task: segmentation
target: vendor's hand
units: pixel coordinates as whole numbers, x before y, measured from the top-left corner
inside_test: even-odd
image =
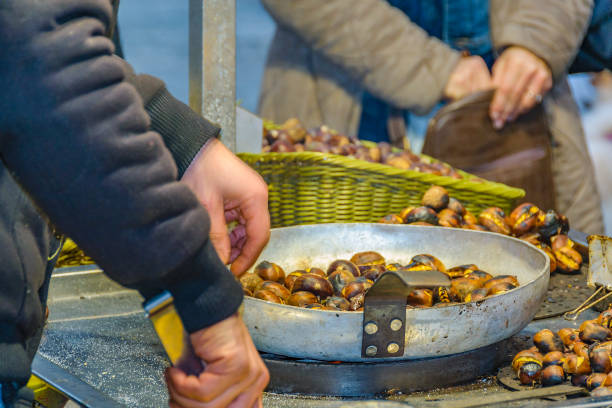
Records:
[[[506,49],[495,62],[492,68],[492,80],[496,90],[490,108],[489,113],[495,128],[500,129],[506,123],[515,119],[520,115],[530,110],[536,103],[540,103],[545,93],[551,88],[553,83],[551,71],[544,61],[528,50],[517,46],[513,46]]]
[[[478,56],[467,56],[461,58],[449,78],[444,90],[444,97],[451,100],[456,100],[475,92],[492,88],[491,77],[487,66],[484,60]]]
[[[254,346],[247,329],[239,316],[233,315],[227,319],[190,335],[195,353],[206,365],[205,370],[199,376],[187,375],[177,368],[171,367],[166,372],[166,377],[170,398],[169,406],[173,408],[187,408],[240,407],[249,408],[262,406],[262,393],[269,381],[269,373]]]
[[[232,263],[231,270],[236,275],[242,274],[253,264],[268,241],[270,232],[270,222],[267,204],[267,186],[260,176],[226,148],[222,143],[215,139],[209,142],[196,156],[181,180],[190,186],[209,213],[211,221],[210,238],[217,252],[224,263]],[[230,235],[227,229],[227,222],[239,222]]]

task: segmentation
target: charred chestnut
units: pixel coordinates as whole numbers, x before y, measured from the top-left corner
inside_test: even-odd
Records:
[[[277,282],[271,281],[264,281],[258,286],[258,290],[264,289],[272,292],[282,299],[283,301],[287,300],[291,293],[286,287],[282,285]]]
[[[254,272],[258,275],[264,280],[277,281],[275,282],[284,283],[285,274],[282,268],[276,264],[267,261],[263,261],[255,267]]]
[[[318,301],[317,297],[313,293],[305,291],[299,291],[291,294],[287,301],[287,304],[294,306],[302,307],[308,304],[317,303]]]
[[[612,333],[610,330],[598,324],[593,320],[583,322],[579,329],[580,339],[585,342],[589,343],[596,342],[602,342],[611,337]]]
[[[586,387],[586,383],[588,376],[589,375],[582,374],[580,375],[572,375],[571,377],[571,381],[572,385],[580,387]]]
[[[362,275],[365,278],[375,282],[384,272],[384,269],[378,268],[374,267],[376,268],[371,268],[364,271]]]
[[[452,279],[456,278],[465,277],[470,273],[475,270],[479,270],[477,266],[473,264],[468,264],[466,265],[462,265],[450,268],[444,272],[448,277]]]
[[[241,283],[242,287],[247,289],[251,292],[253,293],[261,282],[263,282],[263,280],[259,275],[252,273],[247,273],[242,275],[239,279],[240,283]]]
[[[346,260],[336,260],[330,264],[327,270],[327,275],[331,275],[332,273],[341,270],[347,271],[356,277],[361,275],[358,267],[353,262]]]
[[[437,303],[450,303],[450,295],[449,290],[445,287],[436,287],[433,291],[434,302]]]
[[[503,282],[512,284],[514,287],[518,287],[519,283],[515,275],[499,275],[490,279],[484,283],[483,287],[487,289],[489,289],[493,286],[498,284],[499,283]]]
[[[539,230],[544,239],[548,240],[556,235],[564,235],[568,233],[569,229],[569,225],[568,221],[566,217],[560,215],[553,210],[549,210],[542,218],[540,222]]]
[[[555,333],[548,329],[543,329],[534,335],[533,340],[535,345],[541,353],[548,353],[552,351],[563,351],[563,343],[559,335]]]
[[[464,300],[466,302],[478,301],[482,300],[488,296],[489,292],[487,289],[481,288],[479,288],[474,290],[467,295]]]
[[[389,214],[379,219],[378,223],[389,224],[403,224],[404,222],[402,218],[398,215],[394,214]]]
[[[579,335],[579,331],[574,329],[568,328],[563,328],[558,331],[559,338],[560,337],[563,342],[564,345],[569,348],[569,347],[573,346],[574,343],[580,340]]]
[[[415,207],[408,207],[403,209],[402,209],[398,215],[403,221],[405,223],[407,223],[407,219],[408,215]]]
[[[458,278],[451,281],[450,294],[452,300],[460,302],[464,302],[469,293],[470,293],[476,289],[481,288],[477,281],[465,278]]]
[[[305,270],[296,270],[287,275],[284,282],[284,286],[291,291],[293,287],[295,280],[301,276],[307,273]]]
[[[292,292],[307,291],[312,293],[322,299],[326,298],[334,293],[333,287],[330,282],[326,279],[318,275],[312,274],[307,273],[297,278],[294,283],[292,290]]]
[[[349,283],[342,289],[341,294],[344,298],[350,301],[353,297],[360,294],[364,294],[372,285],[371,281],[368,280],[360,281],[355,280],[355,281]]]
[[[282,299],[273,292],[270,290],[262,289],[258,289],[260,290],[255,291],[253,295],[255,298],[280,304],[284,304],[283,303]]]
[[[438,186],[433,185],[424,194],[422,198],[422,205],[429,207],[436,211],[439,211],[447,207],[449,200],[449,196],[448,192],[445,188]]]
[[[433,304],[433,294],[432,290],[426,289],[415,289],[408,295],[407,300],[407,304],[413,306],[422,306],[431,307]]]
[[[472,269],[468,270],[465,276],[466,278],[478,281],[481,286],[486,282],[493,278],[494,277],[490,274],[484,271],[476,269],[477,270],[470,270]]]
[[[405,219],[405,223],[410,224],[417,222],[425,222],[432,225],[438,225],[438,218],[437,214],[434,210],[430,208],[425,206],[415,208],[408,213]]]
[[[565,376],[562,367],[558,365],[550,365],[541,371],[541,377],[540,377],[542,385],[546,387],[563,383]]]
[[[328,297],[325,301],[325,305],[332,307],[335,307],[336,309],[345,311],[349,310],[350,304],[350,302],[346,299],[342,297],[336,296],[330,296],[332,297]]]
[[[488,295],[491,296],[504,293],[509,291],[517,287],[517,286],[509,282],[500,282],[488,288]]]
[[[523,203],[515,208],[511,213],[509,217],[509,223],[513,233],[518,236],[522,235],[536,228],[538,224],[538,220],[542,217],[542,212],[538,207],[531,203]]]
[[[350,261],[358,267],[360,271],[362,271],[371,267],[381,265],[384,267],[385,263],[384,257],[378,253],[373,251],[367,251],[363,252],[357,253],[351,257]]]
[[[350,303],[349,310],[354,311],[358,311],[363,309],[365,297],[365,294],[366,293],[362,292],[350,298],[349,303]]]
[[[590,375],[589,375],[586,381],[586,385],[589,390],[593,390],[593,389],[601,386],[605,383],[607,375],[602,373],[594,373]]]
[[[466,210],[462,203],[458,200],[450,196],[447,208],[451,210],[463,217],[466,212]]]
[[[595,347],[589,354],[590,364],[593,372],[604,373],[609,373],[612,369],[612,357],[609,351],[605,349]]]
[[[438,215],[438,221],[440,226],[455,228],[459,228],[462,224],[462,219],[460,215],[454,211],[447,208],[440,211]]]
[[[521,365],[518,371],[518,377],[521,384],[526,385],[531,385],[535,383],[540,379],[541,371],[542,367],[540,363],[536,361],[528,362]]]
[[[430,267],[432,269],[437,270],[441,272],[445,272],[446,270],[445,266],[440,260],[433,256],[428,254],[420,254],[414,256],[407,267],[408,269],[412,266],[423,265]]]
[[[507,235],[509,235],[511,231],[508,225],[505,220],[505,213],[500,208],[496,207],[489,207],[481,212],[478,217],[479,223],[490,231]]]
[[[563,352],[559,351],[552,351],[545,354],[542,361],[543,367],[548,367],[546,366],[554,365],[563,366],[565,360],[565,356]]]
[[[541,367],[542,363],[542,355],[538,352],[531,349],[526,349],[528,350],[523,350],[516,354],[512,362],[511,366],[513,370],[517,373],[521,366],[526,363],[533,362],[538,363]]]
[[[575,273],[579,272],[582,261],[582,256],[575,250],[573,241],[565,235],[556,235],[551,238],[552,249],[557,262],[557,268],[564,273]]]
[[[349,283],[355,280],[355,278],[353,274],[345,270],[337,270],[331,274],[328,279],[332,286],[336,296],[340,296],[344,287]]]

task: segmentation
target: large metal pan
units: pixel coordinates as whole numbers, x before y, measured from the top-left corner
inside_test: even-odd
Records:
[[[405,350],[403,356],[383,359],[411,359],[449,355],[475,349],[506,339],[519,331],[531,321],[546,293],[549,277],[549,260],[545,253],[529,244],[517,239],[493,233],[447,228],[376,224],[325,224],[281,228],[272,230],[270,241],[257,261],[266,260],[277,263],[288,272],[310,266],[325,267],[335,259],[348,259],[356,251],[377,250],[390,262],[406,263],[417,253],[430,253],[437,257],[448,267],[464,264],[473,263],[494,275],[509,274],[516,275],[521,285],[517,289],[476,302],[424,309],[406,309]],[[246,296],[243,317],[258,350],[292,357],[332,361],[367,361],[361,357],[363,314],[359,312],[339,312],[307,309],[273,303]],[[368,358],[369,362],[379,360]]]

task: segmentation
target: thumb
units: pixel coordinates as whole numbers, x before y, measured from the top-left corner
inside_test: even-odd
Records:
[[[205,205],[208,211],[211,223],[209,237],[218,255],[225,265],[229,263],[231,246],[230,245],[230,240],[225,219],[224,207],[222,202],[219,200],[214,200]]]

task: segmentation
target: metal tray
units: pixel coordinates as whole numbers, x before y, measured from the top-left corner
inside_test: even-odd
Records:
[[[518,332],[532,320],[547,290],[549,278],[549,259],[543,252],[524,241],[494,233],[447,228],[376,224],[323,224],[272,229],[270,241],[257,261],[266,260],[277,263],[287,272],[312,266],[325,267],[335,259],[347,259],[356,251],[377,250],[390,262],[407,263],[415,254],[428,253],[435,255],[448,267],[472,262],[494,275],[511,274],[517,276],[521,286],[511,291],[476,302],[425,309],[406,309],[405,350],[403,356],[380,359],[364,359],[361,355],[363,314],[359,312],[339,312],[307,309],[273,303],[249,297],[245,297],[243,318],[259,351],[299,358],[332,361],[380,361],[425,358],[460,353],[489,345],[507,338]]]

